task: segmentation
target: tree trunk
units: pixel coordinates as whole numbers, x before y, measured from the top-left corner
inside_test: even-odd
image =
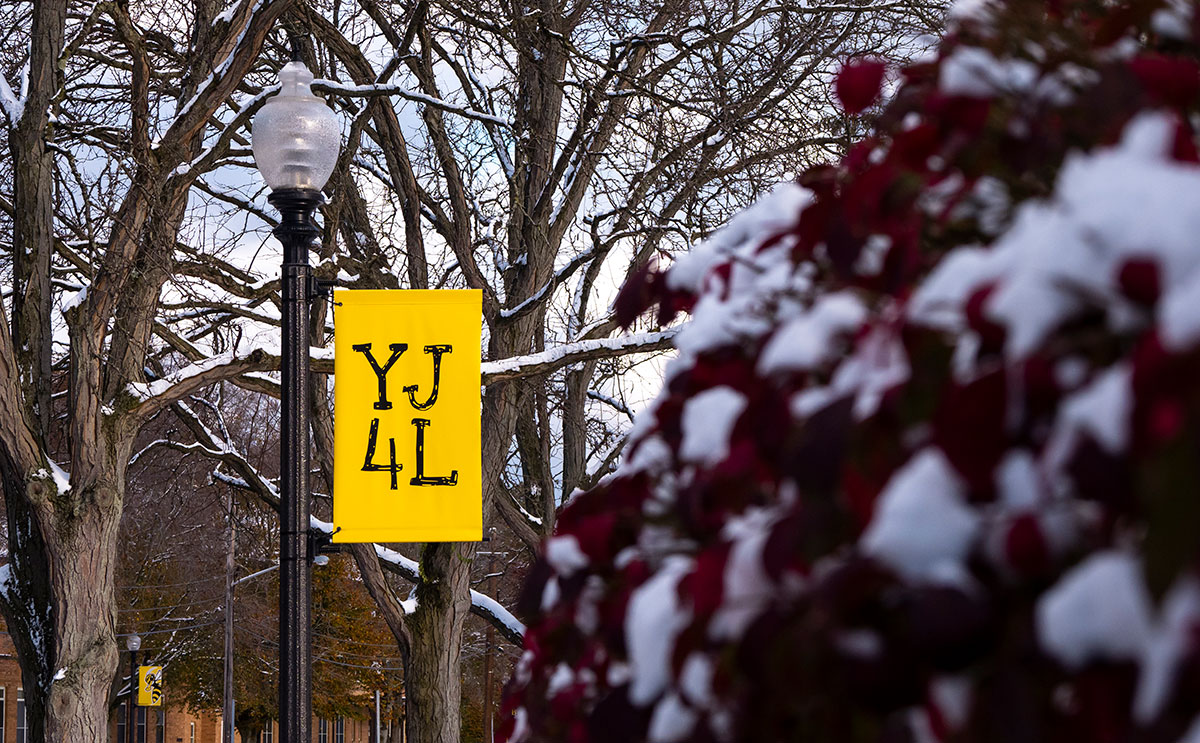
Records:
[[[561,498],[564,503],[576,488],[582,485],[587,475],[586,458],[587,430],[586,409],[587,393],[597,362],[587,362],[566,374],[565,397],[562,413],[563,467],[562,489]],[[550,513],[546,519],[546,535],[552,531],[554,514]]]
[[[47,145],[51,100],[58,86],[58,73],[55,63],[63,47],[67,0],[44,0],[34,5],[26,100],[20,117],[10,135],[10,145],[13,157],[13,205],[14,209],[13,250],[13,296],[12,335],[17,362],[22,372],[21,385],[28,411],[28,420],[43,447],[50,429],[51,329],[52,292],[50,267],[53,250],[53,215],[54,163],[52,151]]]
[[[86,504],[78,515],[56,519],[57,535],[47,540],[52,591],[54,595],[55,671],[49,687],[46,708],[46,739],[58,743],[91,743],[107,739],[108,685],[119,658],[115,637],[116,614],[114,601],[116,545],[120,513],[116,489],[109,486],[96,486],[83,499]]]
[[[460,652],[464,621],[470,609],[469,584],[470,558],[474,551],[474,544],[430,543],[422,551],[423,580],[417,587],[418,610],[407,618],[412,644],[411,661],[406,669],[407,711],[407,738],[410,743],[459,743],[461,722]]]
[[[110,485],[96,486],[79,495],[84,507],[64,515],[54,511],[57,489],[51,477],[42,474],[25,479],[6,463],[4,477],[11,560],[3,607],[21,665],[29,743],[93,743],[107,738],[109,686],[118,660],[115,632],[114,590],[119,491]]]
[[[53,606],[50,586],[44,577],[50,572],[41,533],[24,493],[26,486],[24,477],[8,459],[3,457],[3,475],[10,558],[3,594],[3,605],[6,622],[16,649],[21,668],[26,707],[27,739],[31,743],[41,743],[44,737],[46,698],[51,678],[52,647],[43,640],[53,636]]]

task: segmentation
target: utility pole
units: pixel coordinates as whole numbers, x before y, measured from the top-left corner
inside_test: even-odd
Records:
[[[227,516],[227,551],[226,560],[224,625],[224,692],[222,726],[224,743],[234,743],[234,696],[233,673],[234,617],[235,550],[236,530],[234,515],[235,504],[232,487],[227,486],[226,508]]]
[[[484,743],[494,743],[494,720],[492,694],[493,690],[492,673],[492,653],[494,638],[492,624],[487,622],[485,632],[484,673],[485,677],[484,690]],[[495,550],[484,553],[477,552],[477,554],[487,554],[489,558],[488,567],[488,594],[495,597]]]

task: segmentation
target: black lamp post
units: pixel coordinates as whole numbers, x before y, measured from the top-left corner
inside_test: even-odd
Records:
[[[308,539],[310,526],[308,382],[309,368],[309,317],[313,285],[308,258],[309,247],[319,233],[313,222],[313,212],[324,201],[320,191],[333,171],[339,149],[340,128],[334,113],[309,89],[313,76],[296,55],[280,72],[281,92],[270,99],[256,115],[252,129],[252,147],[257,165],[271,191],[268,200],[282,215],[274,233],[284,247],[282,274],[281,434],[280,635],[279,721],[281,742],[296,743],[311,741],[311,558]]]
[[[126,712],[126,730],[125,743],[133,743],[135,739],[135,707],[137,702],[138,678],[137,655],[141,642],[141,637],[135,634],[126,637],[126,646],[130,653],[130,670],[129,699]]]

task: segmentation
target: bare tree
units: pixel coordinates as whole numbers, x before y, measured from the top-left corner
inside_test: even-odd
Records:
[[[67,0],[50,0],[8,9],[15,28],[29,28],[27,52],[19,61],[20,85],[0,84],[12,170],[12,310],[0,325],[0,469],[6,497],[10,559],[0,603],[21,659],[31,740],[94,741],[106,736],[108,687],[117,659],[113,592],[117,532],[133,435],[154,413],[198,387],[241,372],[262,360],[216,360],[195,376],[159,394],[139,394],[133,386],[145,382],[163,283],[173,273],[176,237],[195,175],[178,169],[201,153],[211,120],[258,58],[261,42],[289,2],[241,3],[229,17],[218,19],[216,2],[199,2],[185,8],[195,34],[174,37],[143,23],[126,2],[96,3],[76,17]],[[90,218],[81,225],[55,207],[72,176],[88,183],[80,164],[88,152],[115,160],[118,183],[91,181],[92,188],[109,191],[109,201],[89,206]],[[72,285],[85,287],[64,303],[60,293]],[[178,73],[165,80],[160,65]],[[158,116],[169,102],[173,116]],[[56,355],[55,340],[66,344]]]
[[[34,740],[91,741],[102,736],[106,695],[115,664],[113,574],[126,474],[135,435],[155,414],[170,410],[188,429],[186,444],[219,461],[216,476],[278,504],[270,466],[211,427],[187,402],[188,396],[225,379],[255,394],[277,395],[278,285],[263,232],[273,221],[250,167],[248,126],[286,56],[282,25],[313,36],[304,54],[345,123],[346,143],[328,192],[319,273],[357,288],[481,288],[486,326],[483,466],[486,515],[531,550],[553,527],[556,509],[575,488],[591,483],[613,464],[627,419],[624,379],[635,360],[670,347],[670,330],[616,337],[611,305],[617,285],[637,267],[685,248],[767,187],[844,144],[846,124],[828,104],[828,86],[839,59],[858,54],[907,55],[936,21],[938,0],[797,3],[769,0],[644,3],[619,0],[439,2],[184,0],[150,3],[41,1],[5,8],[0,97],[8,130],[12,183],[0,181],[1,228],[11,232],[12,322],[0,323],[0,447],[11,557],[1,603],[19,648]],[[474,611],[515,642],[522,628],[503,607],[469,588],[472,544],[427,544],[416,562],[380,545],[354,548],[359,571],[407,660],[411,733],[416,741],[458,740],[459,654],[465,616]],[[313,315],[313,434],[325,492],[331,495],[332,425],[328,384],[330,316],[325,306]],[[406,614],[397,579],[412,586],[417,608]]]

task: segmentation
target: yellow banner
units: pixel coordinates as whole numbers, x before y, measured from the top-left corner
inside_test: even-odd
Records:
[[[390,542],[479,541],[482,537],[480,350],[482,294],[477,290],[337,290],[335,296],[335,456],[333,521],[336,529],[333,542]]]
[[[139,666],[138,673],[138,683],[137,706],[162,706],[163,699],[162,666]]]

